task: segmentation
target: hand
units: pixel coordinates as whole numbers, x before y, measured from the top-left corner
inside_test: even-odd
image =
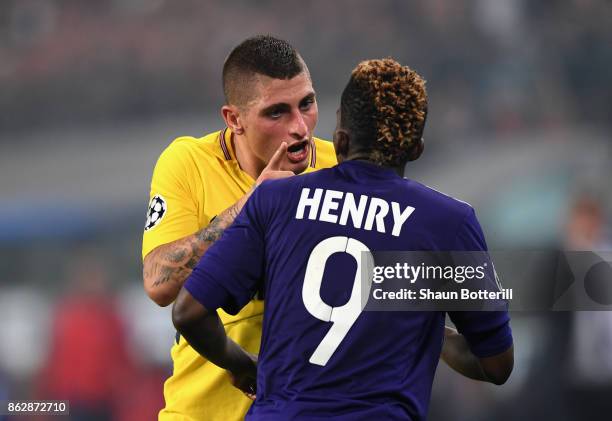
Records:
[[[233,386],[239,389],[250,399],[255,400],[256,396],[257,374],[257,355],[246,353],[249,359],[244,366],[239,369],[229,373]]]
[[[287,152],[287,143],[283,141],[255,182],[258,187],[263,181],[273,179],[285,178],[295,175],[292,171],[281,170],[281,164],[283,159]]]

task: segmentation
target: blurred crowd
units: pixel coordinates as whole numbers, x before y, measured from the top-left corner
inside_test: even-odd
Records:
[[[91,248],[86,252],[75,252],[72,262],[65,264],[52,294],[45,288],[33,288],[31,284],[0,289],[0,314],[3,322],[0,327],[3,340],[0,346],[0,400],[67,400],[71,421],[151,421],[163,405],[162,385],[170,370],[166,357],[173,333],[169,322],[169,314],[158,315],[147,304],[139,288],[131,293],[128,285],[116,290],[109,276],[108,260],[101,258],[101,250]],[[40,415],[32,415],[33,420],[48,419]],[[57,416],[48,416],[50,421]]]
[[[220,66],[230,48],[246,36],[256,33],[273,33],[289,39],[301,51],[311,69],[320,98],[331,97],[335,102],[349,72],[359,59],[391,55],[417,69],[429,81],[430,109],[438,123],[427,128],[429,136],[461,135],[478,130],[504,132],[529,128],[592,124],[610,127],[612,88],[607,80],[612,68],[612,26],[610,20],[612,5],[604,0],[556,0],[545,3],[522,0],[457,2],[442,0],[419,1],[385,0],[374,3],[367,1],[232,1],[102,0],[94,2],[67,0],[7,0],[0,3],[0,131],[22,130],[53,125],[82,125],[94,122],[156,116],[160,114],[216,110],[222,100],[220,85]]]

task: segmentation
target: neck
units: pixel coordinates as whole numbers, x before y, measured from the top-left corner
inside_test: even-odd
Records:
[[[256,158],[250,149],[247,140],[241,135],[234,134],[231,139],[239,167],[252,178],[256,180],[259,176],[265,167],[265,163]]]
[[[363,151],[355,151],[341,158],[341,161],[349,161],[353,160],[358,161],[363,161],[371,163],[371,164],[380,166],[381,168],[393,170],[395,172],[401,177],[405,176],[404,175],[405,169],[405,165],[401,165],[396,167],[383,166],[378,164],[371,159],[369,152]]]

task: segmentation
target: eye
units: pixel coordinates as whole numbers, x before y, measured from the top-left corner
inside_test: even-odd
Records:
[[[282,110],[280,109],[275,108],[268,111],[266,114],[269,118],[276,119],[280,118],[282,115]]]
[[[310,97],[306,99],[305,99],[301,102],[300,107],[303,110],[308,110],[312,105],[315,102],[314,97]]]

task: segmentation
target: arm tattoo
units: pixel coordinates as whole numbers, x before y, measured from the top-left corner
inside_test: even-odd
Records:
[[[206,248],[220,238],[224,230],[230,224],[224,225],[224,219],[222,215],[230,210],[231,208],[226,211],[217,217],[206,227],[197,233],[195,234],[200,242],[208,243]]]
[[[230,226],[239,213],[250,194],[250,192],[212,220],[208,226],[192,235],[158,247],[147,255],[143,273],[145,280],[152,280],[151,287],[157,287],[170,282],[173,286],[175,297],[182,285],[195,267],[206,250],[216,241],[220,238],[226,228]]]

